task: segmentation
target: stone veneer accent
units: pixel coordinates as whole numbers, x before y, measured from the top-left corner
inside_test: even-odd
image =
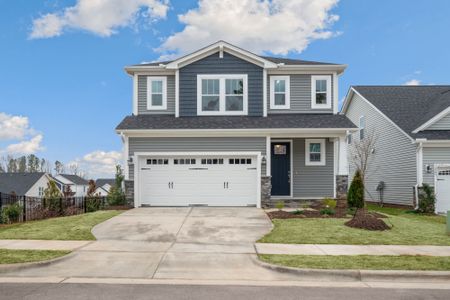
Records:
[[[339,199],[345,199],[347,198],[348,184],[348,175],[336,175],[336,198]]]
[[[134,207],[134,181],[132,180],[124,180],[124,184],[125,190],[124,188],[127,204]]]
[[[263,208],[270,207],[271,189],[271,176],[261,176],[261,207]]]

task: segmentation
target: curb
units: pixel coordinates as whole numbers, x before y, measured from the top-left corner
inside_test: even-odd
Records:
[[[332,269],[327,270],[323,269],[305,269],[276,265],[264,262],[259,259],[258,256],[252,256],[253,262],[264,268],[281,273],[290,274],[304,277],[305,280],[318,280],[322,279],[344,281],[378,282],[391,282],[395,281],[400,282],[412,282],[437,281],[441,282],[450,280],[450,271],[431,271],[387,270],[363,270],[341,269]]]
[[[73,257],[75,254],[75,252],[71,252],[66,255],[52,259],[43,261],[33,262],[24,263],[8,264],[0,264],[0,274],[28,269],[42,267],[52,265],[66,260]]]

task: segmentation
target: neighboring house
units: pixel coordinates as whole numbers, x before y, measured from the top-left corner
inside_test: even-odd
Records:
[[[128,163],[125,167],[126,186],[134,186],[134,205],[178,206],[197,205],[224,206],[256,206],[267,205],[276,200],[317,199],[336,196],[337,190],[345,192],[348,168],[345,140],[347,131],[356,129],[354,124],[346,117],[338,113],[338,79],[345,69],[345,65],[259,56],[225,42],[221,41],[170,62],[143,64],[125,67],[126,72],[133,78],[133,111],[115,129],[121,135]]]
[[[106,196],[108,195],[111,188],[111,187],[115,186],[115,179],[111,179],[101,178],[102,179],[97,179],[95,183],[96,187],[95,194],[99,194],[101,196]]]
[[[61,191],[65,191],[69,187],[72,192],[76,194],[72,195],[75,197],[81,197],[86,195],[88,190],[89,185],[87,180],[84,179],[77,175],[65,174],[59,174],[53,177],[56,180],[57,184],[60,188]]]
[[[439,212],[450,210],[450,86],[355,86],[350,88],[342,109],[342,113],[359,126],[359,132],[353,133],[349,141],[351,154],[352,145],[369,134],[374,134],[376,141],[368,171],[366,187],[368,200],[377,202],[379,198],[376,188],[380,181],[385,181],[384,200],[387,203],[406,205],[417,205],[416,196],[418,187],[425,183],[434,186],[437,198],[436,209]]]
[[[48,173],[40,172],[38,173],[0,173],[0,193],[10,194],[14,193],[19,196],[40,197],[44,197],[44,191],[49,181],[53,179],[51,177]]]

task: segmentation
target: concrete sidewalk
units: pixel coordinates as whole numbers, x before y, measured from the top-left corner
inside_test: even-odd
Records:
[[[94,241],[70,241],[48,240],[0,240],[0,249],[28,250],[68,250],[72,251],[84,246]]]
[[[415,255],[438,256],[450,256],[450,246],[401,245],[343,245],[321,244],[282,244],[256,243],[255,248],[258,254],[274,254],[297,255]]]

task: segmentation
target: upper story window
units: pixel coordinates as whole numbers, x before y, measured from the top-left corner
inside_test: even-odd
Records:
[[[366,125],[365,116],[360,116],[359,123],[359,136],[360,140],[363,140],[365,136],[365,129]]]
[[[270,109],[290,109],[290,76],[270,76]]]
[[[326,164],[325,149],[325,140],[323,139],[308,139],[306,140],[305,141],[305,165],[308,166],[323,166]]]
[[[166,110],[167,108],[167,77],[147,77],[147,110]]]
[[[248,107],[247,75],[243,74],[237,75],[197,75],[197,115],[246,115]]]
[[[312,82],[312,100],[311,107],[314,109],[329,109],[332,107],[331,98],[331,76],[325,76],[320,75],[320,76],[311,76]]]

